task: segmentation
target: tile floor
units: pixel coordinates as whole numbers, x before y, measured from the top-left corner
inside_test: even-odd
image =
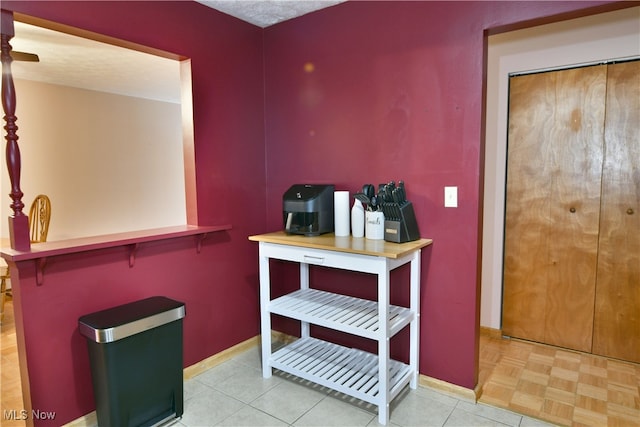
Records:
[[[484,392],[477,404],[426,388],[406,389],[391,405],[390,426],[539,426],[543,425],[602,426],[640,426],[640,365],[627,363],[516,340],[506,340],[482,335],[481,339],[479,380]],[[278,371],[269,379],[262,379],[258,348],[253,348],[185,382],[185,413],[177,426],[378,426],[376,407]],[[0,333],[2,357],[0,417],[6,408],[21,408],[20,384],[17,380],[17,361],[11,302]],[[8,427],[24,426],[24,422],[0,420],[0,425]],[[551,425],[539,420],[545,418]]]
[[[214,425],[219,426],[379,426],[376,407],[279,371],[269,379],[262,378],[258,347],[254,348],[185,382],[185,413],[179,425],[190,426]],[[511,411],[482,404],[476,404],[425,388],[420,387],[416,390],[406,389],[391,405],[390,426],[541,426],[547,424]]]

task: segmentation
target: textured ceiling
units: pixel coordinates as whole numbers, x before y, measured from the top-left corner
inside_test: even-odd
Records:
[[[197,0],[198,2],[263,28],[271,25],[340,3],[346,0],[239,0]]]
[[[172,102],[180,102],[180,88],[179,63],[176,61],[78,37],[22,23],[15,22],[15,37],[10,41],[14,51],[34,53],[39,56],[40,62],[12,61],[12,70],[15,78],[113,93]],[[196,0],[202,4],[263,28],[274,24],[340,3],[344,0],[325,0],[319,1],[303,0]]]
[[[179,62],[161,57],[90,40],[18,22],[15,22],[15,37],[10,41],[14,51],[34,53],[39,56],[40,62],[13,61],[11,66],[14,78],[37,81],[52,84],[86,89],[178,103],[180,99],[180,71]]]

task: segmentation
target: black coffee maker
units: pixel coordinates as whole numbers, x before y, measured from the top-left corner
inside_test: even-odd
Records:
[[[296,184],[289,188],[283,195],[283,219],[285,231],[289,234],[298,234],[308,236],[315,236],[334,231],[334,197],[335,185],[330,185]]]

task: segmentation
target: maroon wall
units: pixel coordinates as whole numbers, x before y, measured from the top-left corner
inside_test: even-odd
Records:
[[[257,249],[246,236],[281,228],[281,194],[293,183],[330,182],[354,192],[364,183],[404,179],[415,207],[422,235],[436,241],[423,255],[420,373],[470,388],[476,386],[479,309],[479,240],[482,161],[484,30],[583,9],[597,3],[577,2],[350,2],[268,28],[264,31],[193,2],[42,2],[2,1],[2,7],[164,50],[192,58],[195,140],[199,224],[232,224],[234,229],[208,238],[198,255],[192,237],[141,245],[134,268],[129,268],[126,247],[52,258],[48,261],[42,286],[36,286],[33,262],[22,262],[16,301],[26,346],[33,408],[57,412],[56,426],[94,410],[86,347],[76,328],[79,315],[154,294],[165,294],[187,303],[185,326],[185,365],[189,365],[258,334],[257,275]],[[459,186],[459,208],[443,208],[443,186]],[[358,274],[349,278],[358,292],[371,294],[371,280]],[[320,270],[313,277],[321,279],[335,273]],[[306,62],[314,64],[313,72],[304,71]],[[396,297],[406,299],[406,290]]]
[[[153,295],[165,295],[186,303],[187,316],[184,321],[184,363],[188,366],[259,334],[257,259],[257,246],[246,239],[248,235],[265,232],[265,160],[264,156],[262,30],[194,2],[177,1],[141,2],[31,2],[2,0],[2,8],[130,41],[190,58],[193,78],[194,129],[197,182],[198,221],[200,225],[232,224],[231,231],[208,235],[198,255],[194,237],[140,244],[134,268],[129,268],[127,247],[123,247],[49,258],[44,271],[44,284],[36,286],[33,261],[19,262],[19,290],[15,291],[16,314],[20,316],[26,346],[33,409],[57,412],[55,421],[44,425],[60,425],[93,411],[94,405],[86,343],[77,331],[77,318],[83,314]],[[29,159],[23,159],[23,169],[27,168]]]
[[[355,192],[365,183],[376,184],[403,179],[417,214],[421,236],[435,239],[433,246],[424,250],[422,279],[420,373],[473,389],[477,378],[479,311],[479,281],[483,137],[484,31],[596,5],[584,2],[512,2],[350,1],[334,7],[268,28],[265,32],[266,140],[268,174],[267,203],[267,229],[280,227],[279,196],[293,183],[335,183],[338,189]],[[458,186],[459,208],[444,208],[444,186]],[[375,298],[375,282],[344,276],[343,281],[352,288],[369,287],[369,295]],[[311,73],[304,64],[314,64]]]

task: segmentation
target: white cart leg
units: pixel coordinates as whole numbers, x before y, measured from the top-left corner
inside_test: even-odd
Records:
[[[260,298],[261,328],[261,338],[262,368],[263,378],[270,378],[272,374],[272,370],[270,365],[271,353],[271,318],[269,309],[270,297],[270,283],[269,258],[263,254],[263,248],[264,242],[259,242],[259,266]]]
[[[379,329],[378,348],[379,394],[379,403],[378,408],[380,424],[387,425],[389,420],[389,391],[390,387],[389,374],[390,343],[389,338],[389,285],[390,281],[389,276],[389,270],[386,259],[381,259],[381,267],[378,273],[378,301]]]
[[[421,258],[421,250],[417,250],[413,254],[410,266],[410,310],[415,313],[414,318],[410,324],[410,368],[412,372],[412,378],[410,382],[410,388],[417,389],[419,370],[419,340],[420,336],[419,332],[420,326],[420,280]]]
[[[309,289],[309,264],[300,262],[300,289]],[[309,323],[301,321],[301,338],[308,338],[310,335],[310,330]]]

